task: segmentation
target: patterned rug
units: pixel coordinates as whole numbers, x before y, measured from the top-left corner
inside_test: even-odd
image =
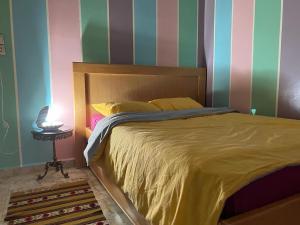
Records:
[[[61,185],[45,190],[36,190],[29,192],[20,192],[12,193],[11,196],[5,220],[9,225],[18,224],[22,225],[26,224],[53,225],[106,225],[108,224],[96,199],[87,181],[81,181],[79,182],[74,182]]]

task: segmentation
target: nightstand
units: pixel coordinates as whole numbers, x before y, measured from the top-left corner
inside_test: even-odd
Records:
[[[50,131],[46,131],[39,129],[35,129],[31,131],[32,134],[34,139],[42,141],[52,141],[53,149],[53,161],[49,162],[46,162],[45,167],[45,171],[43,175],[39,175],[37,179],[37,180],[41,180],[42,179],[47,175],[49,167],[54,167],[58,173],[59,170],[65,178],[69,178],[69,174],[64,172],[63,164],[61,161],[57,160],[56,153],[56,148],[55,144],[56,140],[59,140],[67,138],[72,136],[73,132],[73,129],[66,127],[59,128],[61,129]]]

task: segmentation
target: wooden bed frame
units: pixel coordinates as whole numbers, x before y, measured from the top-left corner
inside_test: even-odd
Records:
[[[136,66],[134,65],[107,65],[97,64],[75,63],[73,65],[74,78],[75,116],[75,149],[76,165],[80,167],[85,165],[82,152],[85,147],[86,141],[85,133],[89,107],[90,104],[112,101],[122,101],[133,100],[148,101],[156,98],[167,97],[190,97],[205,105],[206,79],[206,68],[195,69],[185,68],[163,67]]]
[[[83,154],[90,132],[86,128],[90,113],[90,104],[111,101],[116,101],[137,100],[146,101],[157,98],[168,97],[190,97],[205,105],[206,83],[206,68],[201,68],[193,69],[187,68],[159,67],[128,65],[110,65],[79,63],[73,63],[75,108],[75,149],[76,167],[82,167],[86,166]],[[300,194],[276,203],[268,205],[262,208],[233,217],[227,220],[220,221],[218,225],[296,225],[300,224],[300,214],[295,212],[300,212]],[[149,224],[142,215],[138,213],[131,202],[122,191],[106,174],[104,168],[99,165],[91,165],[90,168],[112,197],[132,222],[134,224],[139,224],[144,225]],[[286,219],[283,222],[282,218]]]

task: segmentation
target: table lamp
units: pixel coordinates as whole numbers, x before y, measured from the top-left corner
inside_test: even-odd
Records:
[[[62,121],[57,120],[59,110],[55,107],[53,105],[51,106],[46,106],[41,109],[38,115],[36,122],[37,127],[38,127],[44,130],[45,131],[53,131],[57,130],[64,125]]]

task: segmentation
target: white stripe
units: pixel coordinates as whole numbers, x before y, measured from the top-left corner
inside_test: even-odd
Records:
[[[12,46],[13,65],[14,77],[15,88],[16,104],[17,123],[18,140],[19,152],[20,163],[20,167],[24,166],[23,165],[23,164],[22,145],[20,131],[20,121],[19,102],[18,84],[17,77],[16,62],[15,47],[14,32],[13,17],[13,13],[12,6],[13,8],[12,0],[9,1],[10,15],[11,32]]]
[[[196,67],[198,67],[198,60],[199,54],[198,56],[199,48],[199,43],[198,45],[199,41],[199,0],[197,0],[197,6],[195,7],[197,7],[196,11],[197,9],[197,13],[196,18],[197,16],[196,27],[197,32],[196,35]]]
[[[234,0],[232,0],[231,18],[231,37],[230,44],[231,42],[230,51],[230,60],[229,77],[229,81],[228,98],[228,106],[231,107],[231,83],[232,67],[232,60],[233,56],[232,58],[233,53],[232,55],[233,43],[233,24],[234,14],[233,16],[234,8]]]
[[[107,2],[107,39],[108,37],[107,42],[108,58],[108,62],[110,65],[111,61],[111,56],[110,41],[110,19],[109,14],[110,16],[109,9],[109,0],[105,1]]]
[[[81,56],[80,61],[83,61],[83,52],[82,37],[82,24],[81,15],[82,17],[81,10],[81,4],[80,0],[78,0],[78,4],[79,16],[79,24],[80,40],[80,48],[81,52],[80,54]]]
[[[46,9],[47,25],[47,33],[48,49],[49,66],[49,74],[50,84],[51,100],[51,104],[54,104],[53,99],[53,88],[52,71],[52,62],[51,55],[52,57],[51,51],[51,47],[50,30],[49,13],[49,1],[46,1]]]
[[[132,3],[132,36],[133,52],[133,64],[136,64],[136,60],[135,56],[136,58],[135,51],[135,0],[133,0]]]
[[[281,63],[281,47],[282,29],[283,13],[283,0],[281,0],[281,5],[280,24],[279,41],[278,59],[278,63],[277,80],[277,84],[276,97],[275,114],[276,118],[278,115],[278,106],[279,90],[280,75]]]
[[[156,8],[156,12],[155,14],[156,20],[155,24],[156,22],[156,32],[155,37],[156,41],[155,46],[156,44],[156,49],[155,56],[156,54],[155,58],[156,56],[155,60],[155,64],[157,67],[158,63],[157,64],[157,59],[158,53],[157,55],[158,49],[158,0],[155,0]]]
[[[179,38],[180,26],[179,27],[180,19],[180,3],[179,1],[181,0],[177,0],[177,65],[175,66],[180,66],[180,61],[179,57],[180,51],[179,53],[180,49],[180,42]]]
[[[254,57],[254,45],[255,29],[255,18],[256,12],[255,14],[256,10],[255,11],[256,4],[256,0],[253,0],[253,16],[252,33],[252,50],[251,55],[252,53],[251,61],[252,59],[251,63],[251,67],[250,82],[250,104],[249,113],[252,107],[252,101],[253,85],[253,73]]]
[[[212,104],[212,108],[214,105],[214,85],[215,69],[215,49],[216,33],[216,12],[217,0],[214,0],[215,4],[214,5],[214,27],[213,31],[214,29],[213,40],[213,58],[212,63],[213,61],[212,72],[212,85],[211,92],[212,98],[211,100]]]

